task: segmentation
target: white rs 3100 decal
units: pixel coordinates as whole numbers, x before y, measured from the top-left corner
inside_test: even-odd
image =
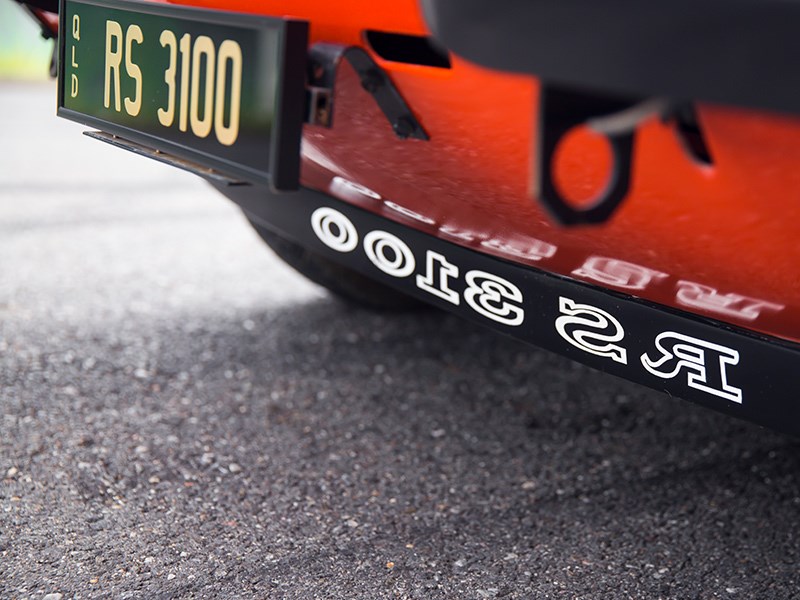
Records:
[[[311,221],[313,232],[324,244],[332,249],[342,253],[352,252],[358,246],[359,238],[355,227],[349,219],[340,212],[330,208],[318,208],[313,214]]]
[[[673,379],[685,372],[688,386],[736,403],[742,403],[742,390],[728,383],[727,367],[740,363],[738,351],[697,338],[670,331],[658,334],[654,341],[657,353],[653,359],[646,353],[640,357],[642,366],[651,374],[662,379]],[[627,350],[621,345],[612,342],[623,342],[625,332],[620,322],[609,313],[597,307],[585,304],[578,304],[570,298],[559,297],[560,316],[556,318],[555,326],[559,335],[572,345],[589,353],[610,358],[617,362],[627,364]]]
[[[742,403],[742,390],[727,383],[727,366],[739,364],[739,354],[736,350],[678,333],[669,331],[656,336],[655,345],[660,354],[652,359],[646,353],[641,356],[642,365],[652,374],[663,379],[672,379],[684,371],[688,379],[689,386],[737,403]]]
[[[449,302],[455,305],[460,305],[460,295],[449,287],[449,280],[458,278],[459,274],[459,269],[456,265],[450,264],[443,255],[429,250],[426,255],[426,270],[425,275],[416,275],[416,282],[417,287]]]
[[[568,298],[559,297],[559,308],[562,315],[556,319],[555,326],[559,335],[572,345],[586,352],[609,358],[623,364],[627,364],[627,352],[625,348],[612,342],[619,342],[624,338],[625,332],[619,321],[606,311],[587,304],[579,304]]]
[[[502,324],[516,327],[524,322],[523,294],[517,286],[502,277],[479,270],[470,270],[463,275],[466,287],[462,296],[467,305],[482,316]],[[384,273],[397,278],[406,278],[413,274],[417,266],[413,252],[405,242],[393,234],[380,230],[372,230],[363,237],[363,249],[369,261]],[[311,217],[312,228],[317,237],[328,247],[338,252],[349,253],[356,249],[359,240],[356,228],[350,219],[337,210],[327,207],[322,207],[315,210]],[[428,250],[426,254],[425,271],[414,279],[416,285],[420,290],[459,306],[462,297],[450,286],[459,276],[460,269],[438,253]]]
[[[393,234],[379,230],[368,232],[364,239],[364,249],[371,262],[383,272],[393,277],[400,278],[407,277],[413,273],[416,267],[414,255],[408,245]]]
[[[407,243],[395,235],[381,229],[369,231],[361,238],[355,225],[346,215],[330,207],[320,207],[311,216],[312,229],[321,242],[334,251],[344,254],[354,252],[361,245],[367,259],[384,274],[400,279],[412,278],[414,285],[421,291],[457,306],[463,302],[477,314],[506,326],[519,327],[525,322],[525,305],[523,291],[509,280],[484,270],[472,269],[462,273],[462,269],[443,254],[427,249],[423,267]],[[727,347],[673,331],[663,331],[653,339],[654,351],[642,354],[639,362],[649,374],[662,379],[677,379],[682,376],[689,387],[740,404],[743,400],[742,390],[728,383],[728,368],[739,364],[739,352]],[[569,344],[587,353],[627,365],[630,352],[625,343],[626,332],[621,322],[606,310],[562,296],[558,298],[559,313],[554,323],[557,334]],[[661,273],[634,271],[624,264],[615,264],[619,278],[627,278],[632,288],[645,277],[660,277]]]

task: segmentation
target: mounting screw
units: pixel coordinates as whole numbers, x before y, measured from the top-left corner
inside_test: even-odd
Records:
[[[361,86],[369,93],[374,95],[380,88],[384,86],[384,80],[383,76],[378,70],[371,69],[361,73]]]
[[[325,67],[318,61],[312,60],[310,64],[310,69],[311,79],[312,83],[319,85],[323,80],[326,73]]]
[[[393,130],[398,137],[405,139],[411,136],[414,132],[416,128],[415,124],[406,116],[400,116],[393,125]]]

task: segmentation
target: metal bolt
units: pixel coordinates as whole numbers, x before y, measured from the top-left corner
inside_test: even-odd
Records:
[[[412,121],[406,116],[400,116],[393,125],[393,129],[398,137],[405,139],[411,136],[417,128]]]
[[[384,79],[382,74],[374,69],[369,70],[361,73],[361,86],[369,93],[374,95],[384,84]]]
[[[324,66],[319,63],[315,62],[312,65],[313,81],[317,82],[321,80],[325,74],[325,70]]]

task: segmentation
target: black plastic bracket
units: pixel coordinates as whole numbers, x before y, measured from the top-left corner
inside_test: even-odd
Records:
[[[429,140],[430,138],[411,110],[390,78],[363,48],[324,43],[319,43],[312,46],[309,52],[307,97],[308,101],[307,123],[329,127],[333,125],[334,97],[334,87],[338,66],[343,58],[353,67],[360,79],[362,87],[372,96],[389,121],[395,134],[402,139],[412,138],[422,140]]]
[[[629,191],[635,131],[638,114],[629,119],[624,116],[642,103],[642,98],[629,98],[590,93],[554,85],[543,84],[539,104],[539,129],[536,153],[536,166],[534,178],[534,194],[552,217],[561,225],[595,224],[607,221],[625,198]],[[553,162],[558,145],[567,133],[575,127],[594,123],[601,125],[593,128],[606,137],[612,149],[613,163],[605,189],[584,208],[578,208],[565,199],[557,188],[553,175]]]
[[[83,135],[107,143],[111,145],[163,163],[197,175],[217,185],[232,186],[247,186],[252,184],[229,176],[215,169],[210,168],[195,162],[178,157],[120,137],[103,131],[84,131]]]

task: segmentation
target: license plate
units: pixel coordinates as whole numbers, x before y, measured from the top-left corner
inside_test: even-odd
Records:
[[[299,182],[300,145],[304,108],[308,23],[301,21],[237,14],[158,4],[113,0],[61,0],[58,114],[144,145],[252,182],[267,183],[279,190],[297,189]]]

